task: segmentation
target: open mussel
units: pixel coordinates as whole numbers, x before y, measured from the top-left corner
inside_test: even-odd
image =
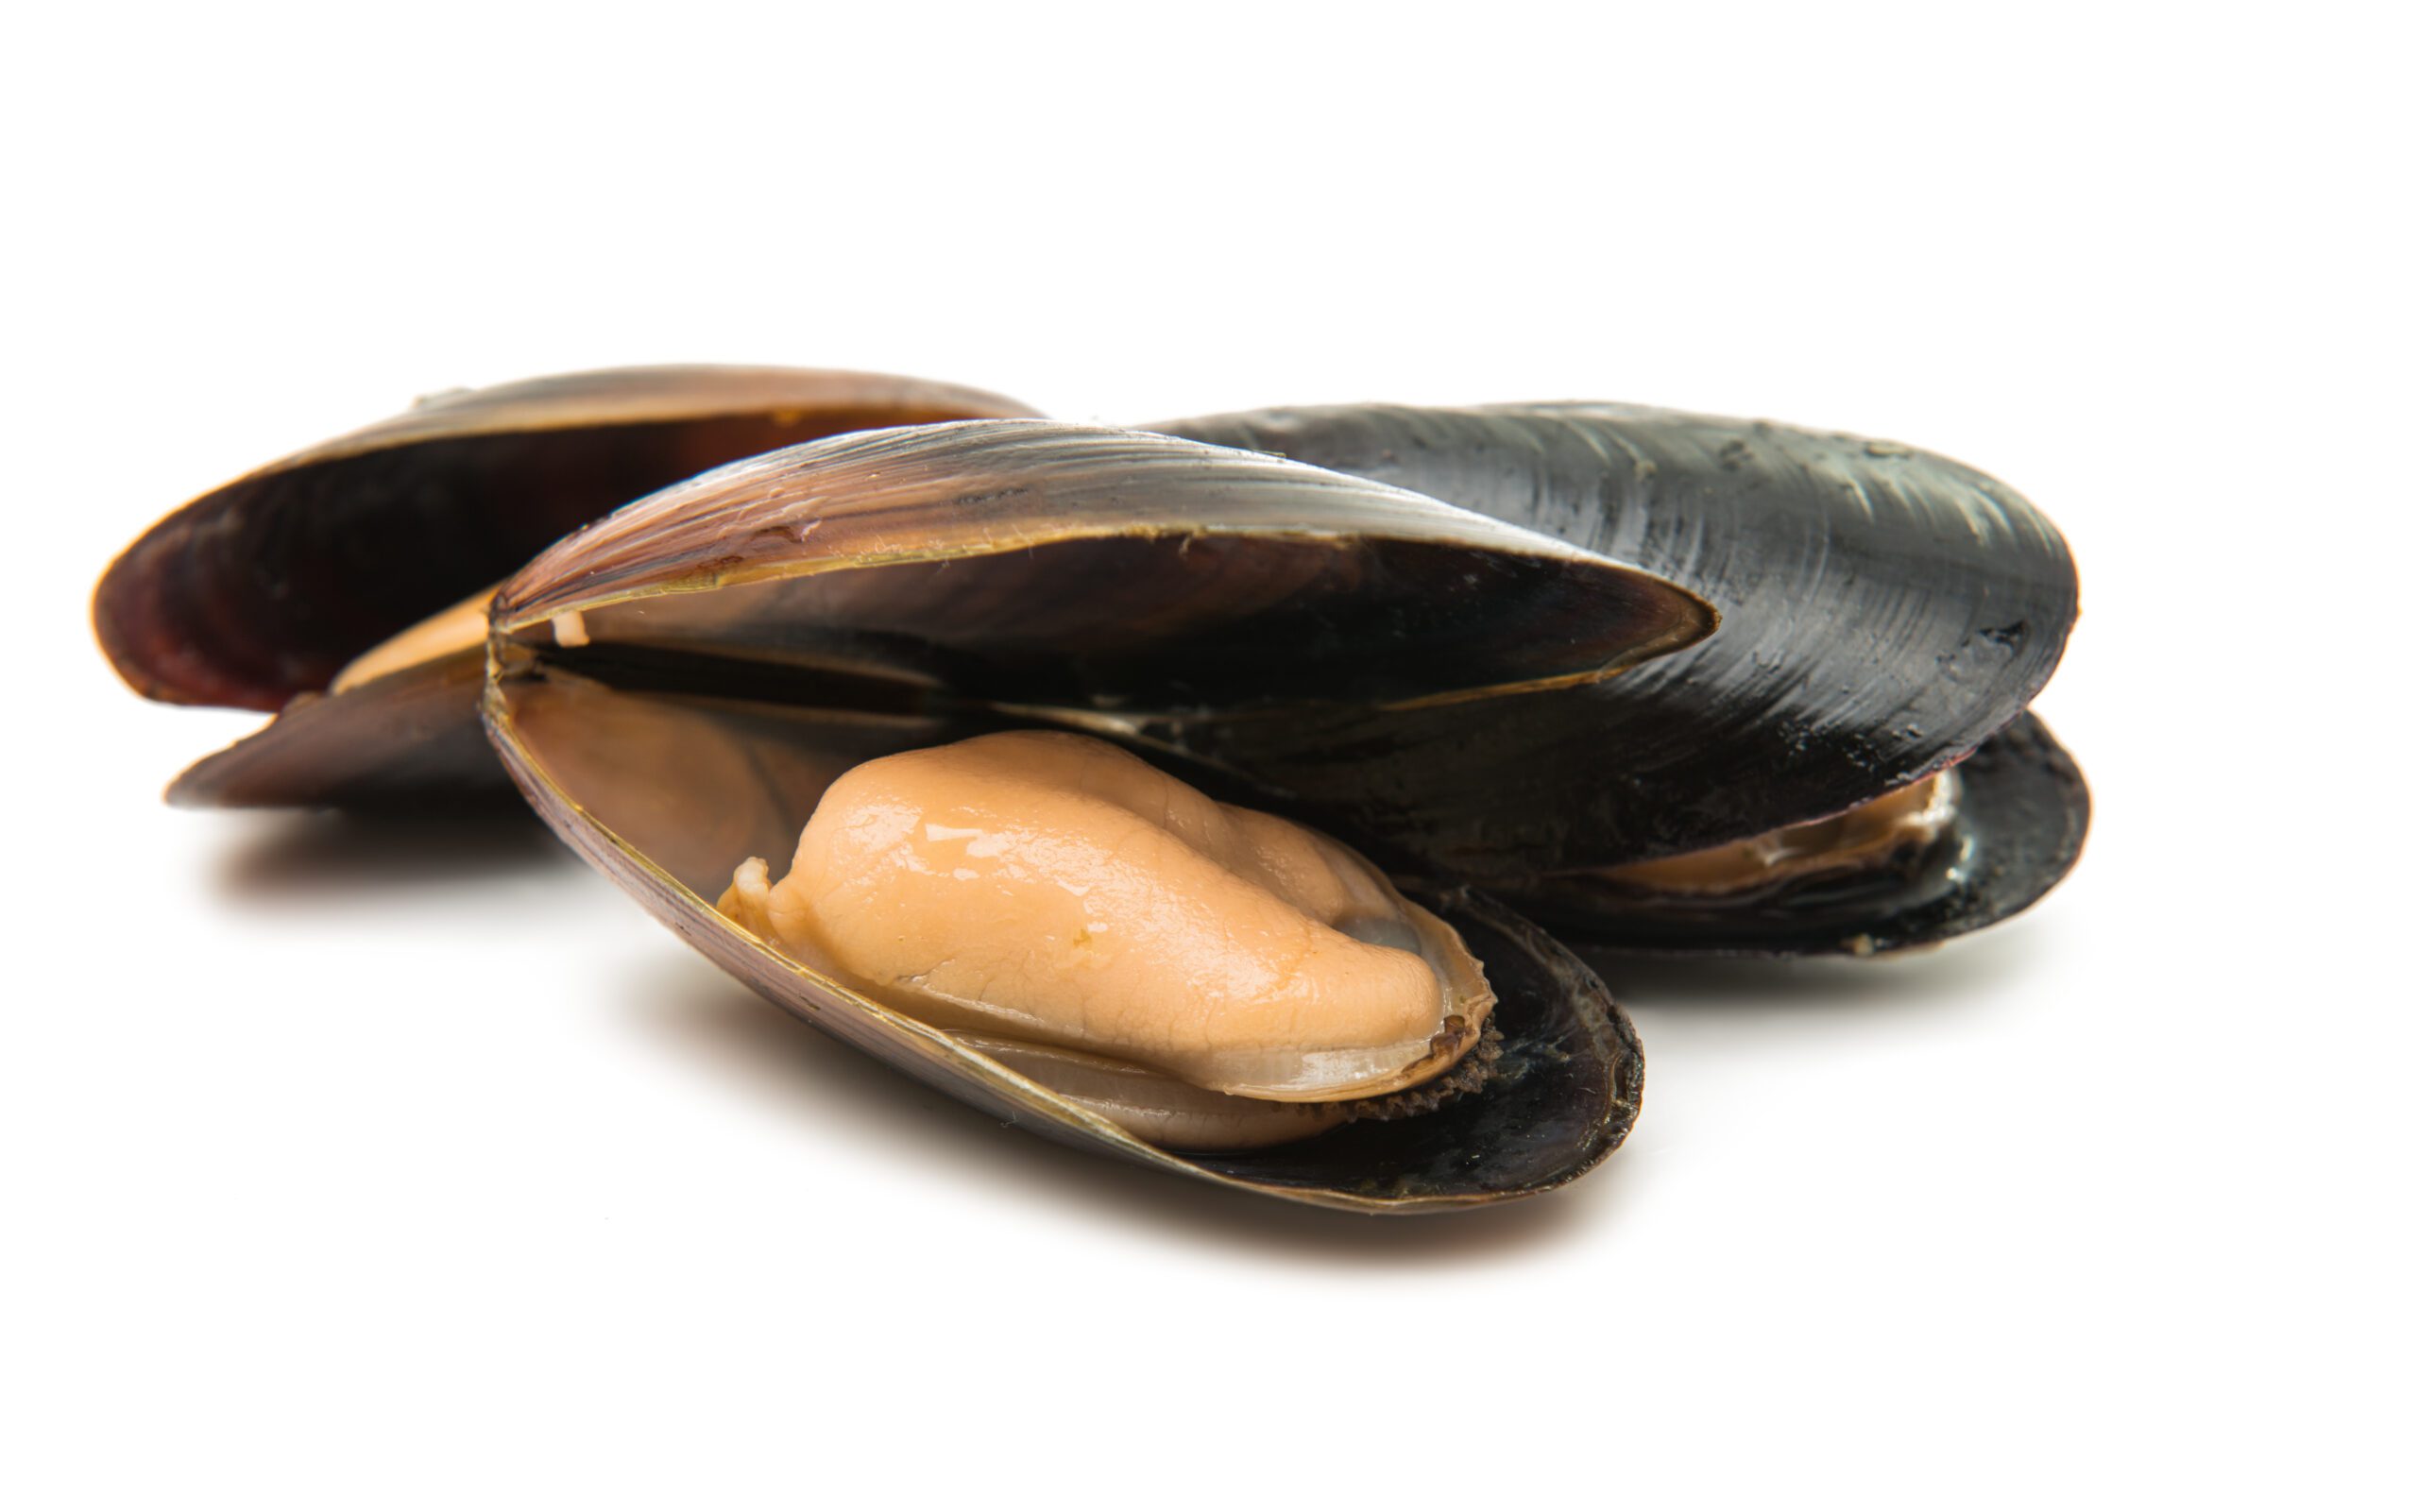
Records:
[[[1327,1206],[1397,1212],[1463,1206],[1546,1190],[1583,1173],[1622,1139],[1636,1113],[1643,1071],[1633,1034],[1592,974],[1537,928],[1465,887],[1389,881],[1250,770],[1188,756],[1186,733],[1249,723],[1263,754],[1357,727],[1387,740],[1404,710],[1453,708],[1474,720],[1542,690],[1597,681],[1702,638],[1714,618],[1702,601],[1645,572],[1427,499],[1317,468],[1163,436],[1010,420],[841,437],[734,465],[624,509],[545,552],[496,595],[485,717],[511,774],[554,830],[691,943],[788,1010],[938,1087],[1046,1136],[1226,1184]],[[1357,994],[1288,985],[1250,941],[1297,938],[1296,913],[1387,952],[1413,983],[1363,1030],[1314,1025],[1303,1000]],[[1159,919],[1207,908],[1277,923],[1208,926],[1216,944],[1118,957],[1112,943],[1168,937]],[[1190,903],[1150,878],[1204,865],[1243,890],[1232,902]],[[1274,1003],[1221,1038],[1204,1028],[1204,1005],[1250,1008],[1255,991]],[[838,939],[849,916],[877,919],[872,943]],[[1299,1117],[1303,1137],[1262,1144],[1264,1129]],[[795,853],[788,892],[761,859]]]
[[[193,501],[146,532],[109,569],[93,601],[95,631],[113,666],[139,693],[166,701],[283,711],[266,729],[193,768],[170,791],[175,802],[211,806],[367,805],[506,788],[477,727],[474,704],[485,650],[484,600],[495,585],[566,533],[632,500],[733,459],[843,432],[939,420],[1031,414],[1012,399],[953,385],[874,374],[763,367],[670,366],[580,373],[438,396],[400,416],[281,460]]]
[[[1249,729],[1210,731],[1201,756],[1248,765],[1312,803],[1333,803],[1439,874],[1479,881],[1583,949],[1868,954],[1930,943],[2007,918],[2047,892],[2077,858],[2088,818],[2088,794],[2073,763],[2026,706],[2053,671],[2077,609],[2074,565],[2055,527],[2007,485],[1955,462],[1887,442],[1631,406],[1573,403],[1438,410],[1375,405],[1269,410],[1172,422],[1150,429],[1286,456],[1417,491],[1636,564],[1699,593],[1722,610],[1721,630],[1700,645],[1603,683],[1497,706],[1448,745],[1403,728],[1389,742],[1330,743],[1301,761],[1262,759]]]

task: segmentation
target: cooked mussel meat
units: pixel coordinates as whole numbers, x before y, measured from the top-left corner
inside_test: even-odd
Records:
[[[1209,797],[1095,737],[1013,730],[877,759],[848,772],[825,793],[778,881],[761,857],[741,863],[717,909],[785,954],[901,1012],[951,1033],[1155,1145],[1196,1149],[1283,1144],[1362,1116],[1393,1116],[1474,1086],[1494,998],[1480,964],[1447,924],[1401,895],[1366,858],[1298,824]]]

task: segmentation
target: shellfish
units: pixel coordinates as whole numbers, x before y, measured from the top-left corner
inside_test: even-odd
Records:
[[[281,712],[265,729],[190,769],[169,790],[172,802],[200,806],[362,806],[507,789],[476,724],[475,699],[485,637],[474,609],[452,640],[438,640],[376,676],[335,687],[349,664],[446,607],[484,596],[550,542],[621,504],[732,459],[842,432],[963,417],[1030,415],[1013,399],[954,385],[875,374],[767,367],[664,366],[570,374],[434,397],[401,415],[278,461],[193,501],[154,526],[122,553],[96,587],[92,615],[101,646],[127,683],[148,698]]]
[[[1396,485],[1528,527],[1666,576],[1721,607],[1722,630],[1703,643],[1609,682],[1507,705],[1434,767],[1434,747],[1415,740],[1417,773],[1388,752],[1339,747],[1266,774],[1313,802],[1353,805],[1354,793],[1383,793],[1382,809],[1356,816],[1443,875],[1478,880],[1582,948],[1867,954],[1932,943],[2010,917],[2048,892],[2077,858],[2088,819],[2088,794],[2071,759],[2026,707],[2055,669],[2078,607],[2074,564],[2054,525],[2006,484],[1953,461],[1890,442],[1627,405],[1564,403],[1440,410],[1372,405],[1269,410],[1171,422],[1151,429],[1289,457]],[[1930,824],[1846,824],[1836,818],[1873,804],[1929,811]],[[1673,886],[1674,867],[1639,865],[1694,854],[1689,886]],[[1214,756],[1252,763],[1235,740]]]
[[[1393,710],[1493,707],[1539,689],[1594,681],[1702,637],[1714,619],[1699,599],[1632,568],[1391,488],[1302,466],[1163,436],[1029,421],[940,425],[825,441],[728,467],[625,509],[544,552],[496,596],[485,717],[507,768],[555,831],[685,939],[792,1011],[948,1092],[1049,1136],[1198,1177],[1322,1205],[1389,1212],[1457,1206],[1541,1191],[1576,1177],[1615,1146],[1634,1117],[1643,1077],[1633,1033],[1591,972],[1534,927],[1464,887],[1405,888],[1455,929],[1484,966],[1502,1039],[1498,1074],[1483,1092],[1399,1121],[1364,1122],[1271,1148],[1180,1152],[1139,1139],[1083,1095],[1051,1088],[1048,1066],[983,1049],[750,928],[746,907],[715,908],[744,858],[784,854],[833,782],[869,757],[1012,725],[1112,735],[1214,792],[1285,803],[1243,770],[1188,761],[1176,742],[1135,736],[1249,722],[1273,751],[1293,728],[1317,740],[1360,715],[1380,732]]]

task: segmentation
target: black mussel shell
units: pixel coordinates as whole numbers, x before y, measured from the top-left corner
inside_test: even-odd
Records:
[[[2070,871],[2082,851],[2091,809],[2088,792],[2077,766],[2036,717],[2027,712],[1991,737],[1955,768],[1962,790],[1955,817],[1933,841],[1873,869],[1782,885],[1765,892],[1705,902],[1640,896],[1576,878],[1545,878],[1519,892],[1519,907],[1592,960],[1628,955],[1869,956],[1931,945],[1998,924],[2033,905]]]
[[[1471,733],[1456,803],[1438,781],[1430,854],[1451,864],[1476,848],[1501,852],[1504,864],[1611,864],[1695,850],[1839,811],[1913,781],[1962,756],[2025,707],[2054,669],[2077,608],[2073,565],[2054,526],[2006,485],[1947,459],[1898,446],[1778,426],[1623,406],[1569,404],[1449,410],[1369,406],[1276,410],[1174,422],[1151,429],[1277,454],[1393,484],[1539,531],[1668,578],[1713,603],[1723,617],[1718,632],[1690,650],[1563,697],[1584,711],[1540,701],[1512,707]],[[1566,783],[1572,804],[1540,811],[1531,795],[1546,782]],[[1486,772],[1537,773],[1507,787]]]
[[[1269,760],[1247,728],[1207,730],[1186,739],[1200,756],[1246,768],[1412,855],[1437,875],[1474,880],[1545,918],[1567,939],[1672,950],[1804,951],[1897,947],[1948,937],[2020,909],[2051,888],[2076,856],[2088,799],[2070,760],[2042,735],[2009,728],[2054,670],[2078,608],[2074,565],[2056,529],[2010,487],[1959,463],[1894,444],[1746,421],[1611,404],[1541,404],[1462,409],[1351,406],[1271,410],[1178,421],[1152,429],[1286,456],[1419,491],[1637,565],[1701,594],[1722,611],[1720,629],[1701,644],[1602,682],[1488,707],[1450,744],[1415,726],[1439,715],[1413,711],[1384,737],[1342,729],[1305,759]],[[1966,819],[1948,849],[1990,836],[1993,853],[2020,859],[1917,881],[1893,876],[1740,909],[1638,909],[1614,891],[1587,895],[1549,878],[1710,847],[1840,812],[1965,759],[2002,728],[2010,736],[1974,774],[2033,761],[2025,783],[1967,783]]]

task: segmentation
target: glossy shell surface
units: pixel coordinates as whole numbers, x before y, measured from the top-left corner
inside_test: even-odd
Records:
[[[1869,872],[1821,878],[1719,902],[1624,897],[1576,878],[1543,878],[1520,893],[1522,910],[1573,943],[1583,957],[1609,961],[1618,955],[1876,956],[1934,944],[2003,922],[2037,901],[2071,870],[2082,851],[2090,814],[2089,792],[2074,761],[2037,717],[2027,712],[1995,734],[1956,767],[1962,791],[1955,817],[1933,842]]]
[[[406,414],[283,459],[196,500],[154,526],[114,562],[94,593],[94,622],[106,654],[132,688],[158,700],[278,710],[295,694],[318,691],[351,658],[431,613],[508,575],[570,530],[622,503],[731,459],[839,432],[932,420],[1031,413],[1014,401],[963,387],[881,375],[786,368],[651,367],[567,375],[434,397]]]
[[[1363,802],[1354,817],[1440,875],[1479,879],[1575,942],[1660,952],[1869,953],[1930,943],[2017,913],[2052,888],[2077,858],[2090,806],[2078,771],[2037,722],[2013,722],[2054,670],[2078,608],[2076,577],[2067,547],[2049,520],[2007,485],[1963,465],[1890,442],[1632,406],[1575,403],[1457,409],[1352,406],[1262,411],[1174,422],[1154,429],[1288,456],[1420,491],[1632,562],[1702,594],[1722,609],[1721,628],[1704,642],[1609,681],[1505,706],[1451,747],[1405,732],[1388,746],[1339,745],[1304,762],[1269,763],[1218,732],[1194,743],[1203,757],[1249,765],[1314,804]],[[1972,777],[1951,837],[1912,867],[1731,905],[1652,906],[1583,881],[1593,870],[1725,843],[1839,812],[1963,760]]]
[[[415,666],[340,695],[298,694],[270,724],[188,767],[167,789],[167,801],[183,807],[335,807],[361,809],[424,807],[435,803],[506,797],[511,787],[482,733],[475,712],[485,671],[484,648]]]
[[[1960,757],[2023,709],[2054,670],[2078,605],[2073,564],[2053,525],[2005,484],[1952,461],[1894,444],[1772,425],[1606,403],[1457,409],[1354,406],[1265,411],[1178,421],[1152,429],[1275,453],[1410,489],[1544,533],[1667,577],[1716,604],[1721,629],[1697,646],[1608,683],[1509,707],[1464,744],[1462,771],[1419,773],[1436,807],[1416,819],[1424,854],[1461,875],[1507,878],[1513,871],[1617,863],[1703,848],[1835,812],[1910,782]],[[1357,762],[1337,763],[1337,785],[1366,781]],[[1293,773],[1304,791],[1324,791],[1325,773]]]

